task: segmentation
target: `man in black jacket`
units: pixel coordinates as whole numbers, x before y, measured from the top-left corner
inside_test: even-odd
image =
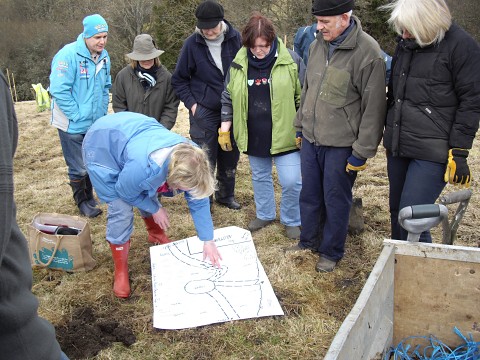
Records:
[[[240,204],[235,201],[234,194],[236,168],[239,158],[239,151],[230,133],[220,134],[229,138],[232,151],[223,151],[218,144],[217,140],[221,122],[221,94],[223,90],[225,77],[232,61],[241,46],[240,34],[229,22],[224,19],[224,9],[217,1],[208,0],[201,3],[196,9],[197,26],[195,32],[186,39],[178,59],[176,67],[172,77],[172,85],[179,98],[190,112],[190,137],[197,144],[208,148],[209,159],[213,169],[217,169],[216,177],[218,182],[218,189],[215,193],[216,202],[231,209],[237,210],[241,208]]]

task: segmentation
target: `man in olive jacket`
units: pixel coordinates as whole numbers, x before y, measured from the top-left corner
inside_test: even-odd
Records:
[[[309,49],[309,61],[300,106],[295,120],[298,142],[301,140],[302,191],[300,197],[300,206],[302,229],[298,248],[312,250],[321,254],[315,270],[325,272],[332,271],[339,260],[343,257],[352,198],[352,188],[358,171],[365,169],[367,159],[373,157],[381,140],[386,109],[385,78],[385,64],[378,43],[370,36],[363,31],[359,19],[351,15],[355,0],[315,0],[311,11],[317,20],[318,35],[317,40]]]

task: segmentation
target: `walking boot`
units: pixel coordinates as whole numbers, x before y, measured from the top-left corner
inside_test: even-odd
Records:
[[[362,198],[353,198],[352,205],[349,216],[348,233],[351,235],[358,235],[363,232],[365,227],[363,213],[363,205]]]
[[[94,218],[102,213],[102,210],[98,208],[90,206],[87,196],[86,191],[86,178],[83,178],[79,180],[71,180],[70,183],[73,193],[73,197],[81,214],[90,218]]]
[[[128,298],[130,295],[130,289],[128,269],[128,256],[130,245],[130,239],[127,243],[120,245],[115,245],[110,243],[110,247],[112,252],[112,256],[114,263],[114,280],[113,291],[115,295],[120,298]]]
[[[93,186],[90,179],[89,175],[87,175],[85,179],[86,186],[85,188],[85,192],[87,197],[87,201],[90,206],[95,208],[98,204],[95,198],[94,197]]]
[[[148,242],[155,244],[166,244],[172,241],[167,237],[167,236],[162,228],[154,221],[153,216],[149,216],[151,217],[143,218],[143,219],[145,223],[148,234]]]

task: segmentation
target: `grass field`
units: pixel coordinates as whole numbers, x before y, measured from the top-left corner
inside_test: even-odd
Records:
[[[285,237],[283,227],[278,221],[253,235],[258,256],[285,312],[285,316],[236,321],[192,329],[173,331],[155,330],[152,325],[152,294],[147,234],[141,219],[137,212],[129,261],[132,290],[132,296],[125,300],[116,299],[112,291],[113,266],[109,247],[105,240],[106,206],[102,205],[104,212],[101,216],[88,220],[92,231],[93,253],[98,265],[90,272],[72,274],[46,269],[34,269],[34,292],[40,300],[40,314],[52,322],[57,329],[57,337],[70,359],[322,359],[342,322],[352,307],[380,252],[383,239],[389,237],[388,184],[383,146],[380,146],[377,156],[368,162],[369,167],[358,176],[354,191],[356,197],[362,197],[366,231],[357,236],[348,236],[345,256],[333,273],[321,274],[313,270],[318,257],[311,253],[284,254],[283,249],[295,243]],[[36,113],[35,102],[16,103],[20,137],[15,160],[15,196],[18,208],[17,220],[25,234],[33,216],[41,211],[78,215],[70,188],[56,130],[49,125],[50,112]],[[235,211],[214,205],[213,216],[215,228],[235,225],[244,228],[255,215],[250,173],[246,156],[241,155],[237,178],[237,199],[243,206],[243,210]],[[480,213],[478,209],[479,198],[476,179],[480,174],[480,164],[478,146],[476,141],[469,160],[474,178],[472,200],[458,232],[457,245],[479,246]],[[183,196],[164,200],[172,226],[167,232],[171,239],[177,240],[196,235]],[[174,131],[188,135],[187,111],[181,107]],[[441,229],[434,229],[435,242],[441,242]],[[455,187],[447,186],[445,192],[455,191]],[[173,272],[165,276],[175,277]],[[280,192],[276,191],[278,201]]]

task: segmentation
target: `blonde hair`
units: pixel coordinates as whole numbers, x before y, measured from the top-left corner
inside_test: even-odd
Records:
[[[130,59],[128,59],[131,67],[134,69],[136,69],[136,68],[139,63],[139,61]],[[161,63],[159,58],[157,57],[158,58],[154,58],[154,66],[160,67]]]
[[[215,190],[215,182],[208,157],[205,150],[197,147],[189,143],[183,143],[175,146],[171,154],[171,159],[169,165],[169,169],[167,181],[169,185],[173,188],[188,190],[194,199],[200,199],[211,196]]]
[[[405,29],[414,37],[416,42],[422,47],[441,42],[452,23],[451,13],[445,0],[396,0],[391,3],[384,5],[380,9],[392,11],[388,22],[392,26],[400,36]]]

